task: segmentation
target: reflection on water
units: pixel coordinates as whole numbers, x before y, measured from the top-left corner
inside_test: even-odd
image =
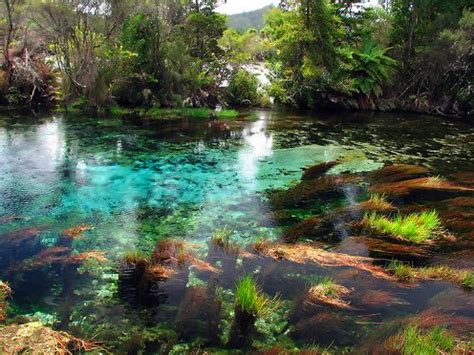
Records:
[[[401,118],[395,115],[343,115],[318,117],[258,111],[256,121],[223,123],[196,120],[140,124],[120,120],[54,116],[32,121],[19,117],[4,117],[0,122],[0,237],[38,233],[42,247],[63,246],[58,242],[68,228],[87,226],[81,236],[68,241],[74,254],[95,250],[103,251],[112,264],[104,264],[100,272],[82,273],[78,279],[64,281],[67,269],[15,273],[11,256],[19,251],[0,250],[1,278],[9,279],[14,287],[18,312],[38,315],[66,328],[85,327],[91,316],[114,318],[108,313],[111,302],[117,304],[115,260],[127,250],[139,250],[150,254],[157,240],[172,237],[195,242],[195,249],[205,255],[207,242],[214,232],[225,227],[232,231],[232,240],[243,245],[264,236],[275,239],[280,238],[285,228],[273,217],[266,196],[268,190],[289,187],[300,179],[303,167],[337,159],[342,163],[328,173],[372,171],[386,163],[413,163],[426,165],[443,177],[459,170],[474,170],[474,129],[463,124],[447,123],[429,117]],[[283,265],[259,265],[249,273],[268,268],[265,290],[276,290],[289,300],[307,283],[306,274],[325,274],[321,268],[291,267]],[[380,319],[401,311],[414,312],[425,307],[420,295],[435,294],[448,286],[439,285],[434,288],[419,288],[405,298],[413,298],[409,306],[401,302],[397,310],[380,310]],[[343,188],[341,205],[354,205],[361,200],[360,188],[347,183]],[[388,291],[401,292],[387,281],[371,281],[362,277],[359,282]],[[171,283],[167,286],[169,304],[174,307],[184,291]],[[51,288],[34,294],[25,285],[39,277],[45,280],[43,287]],[[341,243],[340,248],[361,249],[365,254],[368,249],[349,238]],[[219,282],[232,288],[235,275],[225,270]],[[344,221],[335,219],[335,227],[341,237],[349,237]],[[140,324],[141,318],[121,310],[121,318]],[[65,297],[73,297],[84,305],[76,309],[67,303]],[[159,309],[155,317],[169,317],[170,310]],[[354,282],[349,274],[341,278],[348,283]],[[200,283],[199,278],[190,279],[187,284]],[[304,211],[291,211],[295,215],[304,215]],[[273,279],[275,272],[281,279]],[[81,320],[84,312],[89,316]]]

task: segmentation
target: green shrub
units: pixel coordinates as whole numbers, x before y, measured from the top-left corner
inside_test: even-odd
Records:
[[[227,89],[227,100],[230,105],[239,106],[247,106],[256,105],[259,100],[258,84],[258,80],[256,76],[243,69],[238,69],[233,72],[229,82],[229,85]]]

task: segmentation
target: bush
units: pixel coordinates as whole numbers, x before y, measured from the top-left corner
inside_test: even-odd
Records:
[[[256,76],[243,69],[238,69],[233,72],[230,79],[229,85],[227,89],[227,100],[230,105],[237,106],[249,106],[258,104],[259,100],[258,84],[258,80]]]

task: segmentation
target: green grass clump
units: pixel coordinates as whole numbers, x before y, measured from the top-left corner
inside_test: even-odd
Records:
[[[260,317],[268,311],[270,303],[270,299],[265,295],[257,285],[254,279],[250,276],[244,276],[238,280],[236,284],[235,299],[235,304],[236,308],[242,312],[252,315],[256,317]]]
[[[424,331],[415,324],[410,324],[403,329],[399,335],[401,343],[401,353],[408,355],[434,355],[448,352],[451,353],[455,348],[455,338],[451,335],[442,327],[436,327],[428,331]]]
[[[235,110],[221,110],[219,111],[208,108],[175,108],[171,109],[167,108],[157,108],[155,107],[148,110],[141,110],[140,113],[141,116],[157,119],[189,118],[200,119],[220,118],[225,119],[236,118],[239,114],[239,112]]]
[[[112,106],[114,107],[110,107],[109,111],[112,116],[123,116],[130,113],[130,110],[117,106]]]
[[[465,272],[461,272],[459,276],[459,281],[460,285],[466,288],[473,289],[474,289],[474,272],[468,271],[463,271]]]
[[[142,262],[147,262],[149,257],[142,252],[140,251],[126,251],[123,255],[122,260],[127,263],[134,264]]]
[[[222,109],[224,110],[216,111],[216,116],[219,118],[224,118],[228,119],[235,118],[239,115],[239,112],[237,110],[227,109]]]
[[[211,243],[214,245],[225,248],[229,246],[231,244],[231,240],[232,230],[226,226],[223,228],[219,229],[215,231],[211,238]]]
[[[399,279],[409,280],[414,279],[426,280],[433,279],[441,279],[453,282],[467,289],[474,289],[474,272],[467,270],[457,269],[442,265],[438,265],[416,268],[393,259],[387,266],[387,270]]]
[[[340,292],[340,286],[335,283],[334,283],[332,279],[328,277],[325,277],[310,289],[317,290],[323,295],[328,297],[333,296],[338,296]]]
[[[414,274],[413,268],[401,262],[396,260],[392,260],[387,267],[388,271],[389,271],[395,276],[400,279],[410,279],[414,277],[415,277],[415,272]]]
[[[363,221],[364,224],[380,233],[389,234],[404,240],[415,243],[421,243],[431,238],[440,225],[439,217],[437,211],[433,210],[419,213],[413,213],[405,216],[399,215],[392,219],[374,212],[366,214]]]

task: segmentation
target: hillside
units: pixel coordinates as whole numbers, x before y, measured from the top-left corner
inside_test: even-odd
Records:
[[[229,21],[228,23],[229,27],[235,29],[239,31],[245,31],[250,28],[254,28],[258,30],[262,29],[264,25],[264,14],[274,6],[270,5],[254,11],[237,14],[229,16]]]

